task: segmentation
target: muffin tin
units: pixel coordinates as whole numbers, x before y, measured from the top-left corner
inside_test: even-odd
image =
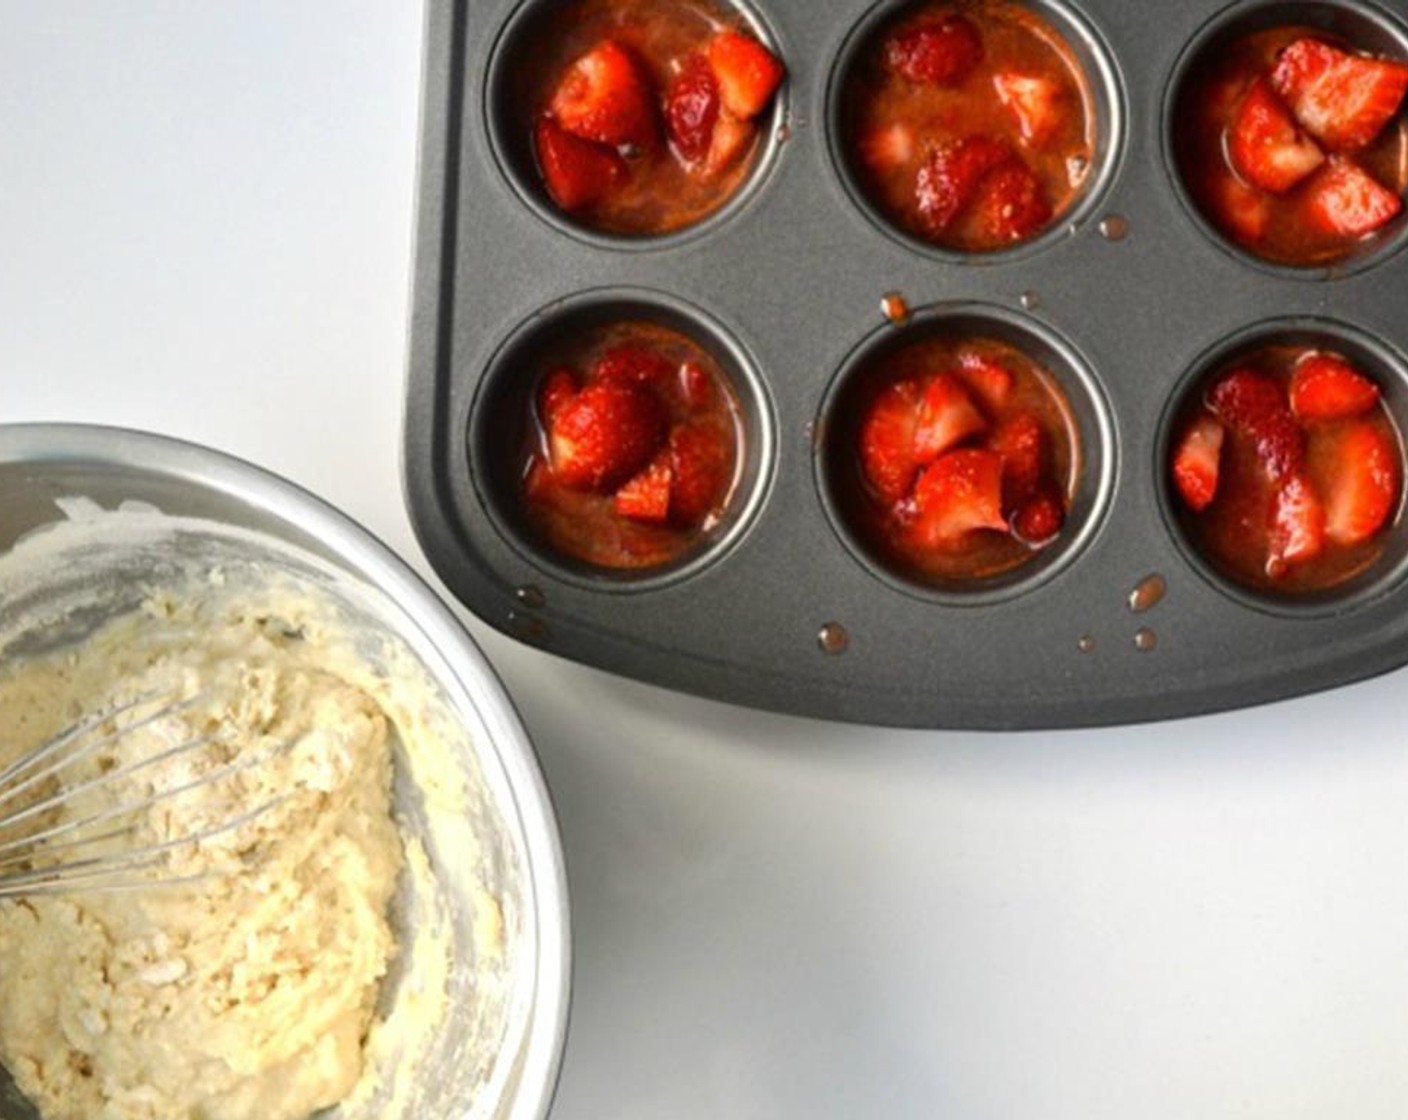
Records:
[[[1167,487],[1168,430],[1182,394],[1227,353],[1255,338],[1327,339],[1371,364],[1399,430],[1408,430],[1408,258],[1404,217],[1368,253],[1335,268],[1301,271],[1261,264],[1220,239],[1193,209],[1171,163],[1169,135],[1179,82],[1198,46],[1231,22],[1270,20],[1374,30],[1372,44],[1408,57],[1408,25],[1373,4],[1195,0],[1149,6],[1118,0],[1031,0],[1084,57],[1107,133],[1087,194],[1060,229],[1010,251],[965,258],[926,247],[890,230],[860,200],[834,144],[835,96],[858,36],[897,7],[886,0],[760,0],[739,9],[790,68],[768,145],[740,196],[698,226],[654,241],[596,235],[551,212],[525,164],[505,62],[555,0],[434,0],[429,4],[418,222],[404,460],[411,517],[428,558],[456,597],[492,626],[548,651],[635,678],[728,701],[826,718],[923,727],[1025,728],[1113,724],[1223,710],[1342,684],[1408,663],[1408,534],[1399,518],[1376,573],[1334,594],[1294,601],[1260,598],[1225,581],[1184,541]],[[1085,466],[1069,531],[1051,556],[994,586],[954,592],[909,584],[873,564],[835,515],[826,462],[847,425],[847,375],[874,346],[956,322],[1033,347],[1063,384],[1081,428]],[[681,566],[636,577],[589,572],[547,554],[521,531],[494,447],[539,372],[530,359],[579,325],[618,315],[684,327],[719,359],[739,388],[750,432],[741,495],[717,539]],[[881,309],[898,293],[914,314],[889,322]]]

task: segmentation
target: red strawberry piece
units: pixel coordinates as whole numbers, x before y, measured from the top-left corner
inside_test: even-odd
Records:
[[[670,517],[672,522],[683,528],[696,527],[717,512],[727,498],[732,476],[732,461],[731,450],[717,433],[701,427],[690,425],[679,425],[672,430],[670,438],[673,478],[670,501]]]
[[[1224,427],[1214,416],[1202,415],[1184,433],[1174,452],[1172,468],[1173,480],[1179,496],[1190,509],[1199,513],[1206,509],[1216,497],[1219,483],[1221,454],[1226,434]]]
[[[920,464],[915,454],[915,441],[922,390],[917,382],[906,379],[890,384],[881,391],[869,407],[859,433],[860,460],[865,479],[878,496],[887,503],[898,503],[909,496]]]
[[[988,443],[989,448],[1000,456],[1003,466],[1004,507],[1009,509],[1020,507],[1036,494],[1046,473],[1047,441],[1043,426],[1033,413],[1019,412],[1001,422]]]
[[[988,425],[964,385],[955,375],[946,373],[932,378],[925,387],[920,405],[913,446],[916,458],[923,465],[967,439],[984,431]]]
[[[1347,53],[1327,43],[1309,38],[1296,41],[1281,52],[1270,79],[1305,129],[1336,151],[1352,150],[1370,144],[1396,114],[1408,90],[1408,64]]]
[[[575,375],[572,370],[565,367],[559,367],[552,370],[543,380],[538,390],[537,399],[538,416],[544,426],[549,427],[556,421],[565,407],[577,393],[578,389]]]
[[[1301,421],[1334,420],[1359,415],[1372,409],[1380,400],[1380,390],[1376,384],[1362,375],[1349,363],[1336,355],[1318,352],[1306,356],[1298,364],[1292,377],[1289,392],[1292,411]]]
[[[1041,545],[1049,542],[1059,534],[1065,523],[1066,512],[1063,503],[1052,493],[1043,493],[1030,500],[1017,511],[1013,518],[1012,529],[1016,536],[1029,545]]]
[[[919,171],[916,180],[916,200],[919,213],[926,226],[934,232],[943,232],[973,203],[984,180],[989,174],[1014,158],[1011,148],[1003,141],[976,135],[942,144],[932,152]]]
[[[670,448],[656,455],[645,469],[636,475],[617,491],[614,500],[615,511],[623,517],[648,524],[663,524],[669,519],[673,477],[673,460]]]
[[[1234,432],[1254,441],[1256,453],[1272,482],[1280,483],[1301,472],[1305,462],[1306,446],[1304,433],[1297,424],[1280,385],[1270,377],[1249,369],[1240,369],[1226,375],[1213,386],[1207,397],[1209,407]]]
[[[546,500],[549,496],[554,480],[552,469],[546,461],[536,456],[532,461],[524,478],[524,496],[531,502]]]
[[[708,48],[708,58],[718,82],[723,105],[735,118],[748,121],[762,112],[783,80],[786,72],[782,62],[753,36],[733,31],[724,31],[713,37]]]
[[[1201,102],[1202,111],[1206,120],[1220,129],[1230,124],[1234,114],[1240,107],[1252,80],[1245,73],[1240,72],[1222,77],[1209,84],[1203,92]]]
[[[1003,72],[994,76],[993,83],[1000,101],[1016,118],[1023,142],[1034,148],[1043,148],[1057,132],[1066,116],[1063,85],[1050,78],[1013,72]]]
[[[935,20],[929,20],[900,32],[891,38],[886,47],[886,60],[891,67],[913,82],[943,86],[959,85],[983,58],[983,45],[980,33],[971,21],[959,14],[952,13]]]
[[[1271,216],[1271,200],[1270,196],[1246,184],[1230,173],[1220,173],[1211,182],[1211,202],[1214,219],[1238,241],[1245,245],[1256,245],[1265,237]]]
[[[910,163],[917,153],[916,135],[912,127],[905,123],[894,123],[876,129],[861,138],[858,144],[861,160],[876,173],[890,171]]]
[[[1018,241],[1030,236],[1045,226],[1052,216],[1052,209],[1036,173],[1023,163],[1015,162],[997,169],[983,181],[977,206],[981,226],[994,241]]]
[[[1228,151],[1234,167],[1251,185],[1276,194],[1284,194],[1325,163],[1325,156],[1317,144],[1298,127],[1294,119],[1265,78],[1260,78],[1250,88],[1230,127]]]
[[[665,116],[668,133],[677,151],[687,162],[696,162],[709,154],[720,111],[720,98],[718,82],[708,61],[701,53],[687,59],[668,92],[665,105]]]
[[[978,398],[982,405],[992,413],[1000,412],[1009,403],[1015,382],[1013,374],[1001,365],[977,354],[970,353],[960,356],[961,377]]]
[[[538,124],[535,136],[536,155],[549,195],[558,206],[569,212],[585,209],[601,203],[627,174],[626,164],[613,149],[588,141],[563,130],[554,120],[544,117]]]
[[[662,410],[655,398],[633,386],[609,382],[597,382],[584,387],[558,414],[548,433],[554,471],[564,486],[597,491],[612,489],[640,471],[654,455],[665,437],[666,421]]]
[[[1344,237],[1361,237],[1377,231],[1398,215],[1403,207],[1402,199],[1375,179],[1351,160],[1336,156],[1310,183],[1307,210],[1310,221],[1326,233]]]
[[[706,369],[696,361],[686,360],[681,366],[679,374],[681,391],[686,403],[690,408],[698,410],[707,407],[713,399],[714,389],[712,377]]]
[[[604,352],[597,360],[592,370],[593,380],[603,382],[611,381],[644,386],[665,385],[675,376],[677,367],[672,361],[656,351],[641,346],[628,343],[612,347]]]
[[[1270,549],[1266,571],[1272,578],[1281,578],[1291,566],[1314,559],[1323,552],[1326,538],[1326,512],[1320,498],[1311,485],[1302,475],[1295,475],[1278,490],[1273,503]]]
[[[652,144],[658,132],[652,94],[644,71],[630,49],[613,40],[607,40],[576,60],[561,77],[548,109],[563,129],[584,139],[615,147],[627,145],[644,148]]]
[[[974,530],[1009,531],[1009,526],[1002,514],[1002,459],[997,453],[988,450],[958,449],[940,457],[921,474],[915,490],[916,515],[912,528],[918,543],[925,547],[936,547],[955,542]]]
[[[738,119],[727,115],[721,115],[714,129],[711,146],[704,165],[705,176],[713,177],[733,167],[751,148],[757,135],[757,126],[751,121]]]
[[[1392,437],[1369,420],[1351,421],[1343,430],[1335,433],[1330,459],[1333,466],[1328,479],[1321,480],[1325,495],[1327,536],[1335,544],[1353,546],[1369,540],[1386,524],[1398,504],[1402,471],[1400,450]]]

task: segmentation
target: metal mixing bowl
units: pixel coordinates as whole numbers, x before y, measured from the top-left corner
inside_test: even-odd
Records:
[[[427,841],[437,891],[453,932],[448,1013],[416,1081],[414,1114],[418,1120],[541,1119],[552,1101],[565,1037],[569,981],[568,907],[559,836],[535,755],[513,707],[486,660],[452,614],[403,562],[356,524],[299,488],[246,463],[197,446],[141,433],[85,426],[19,425],[0,428],[0,660],[73,639],[81,631],[136,605],[144,579],[169,561],[170,543],[147,549],[122,543],[99,549],[69,574],[17,592],[5,582],[6,554],[19,541],[63,518],[59,502],[78,497],[105,510],[153,506],[170,517],[199,519],[211,528],[181,536],[179,546],[203,559],[281,563],[355,588],[358,615],[410,652],[465,741],[449,744],[454,766],[472,781],[473,810],[465,814],[479,856],[472,861]],[[493,965],[476,958],[471,873],[501,901],[506,949]],[[40,596],[59,605],[38,633],[19,633],[16,621],[26,602]],[[0,1069],[0,1120],[33,1120],[35,1114]],[[397,812],[414,823],[419,817],[414,784],[397,775]],[[426,900],[400,899],[394,919],[403,920]],[[479,987],[495,992],[491,1000],[476,998]]]

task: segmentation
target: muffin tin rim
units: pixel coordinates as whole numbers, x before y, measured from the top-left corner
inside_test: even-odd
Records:
[[[1097,214],[1118,181],[1126,161],[1133,131],[1130,100],[1119,59],[1108,37],[1089,14],[1064,0],[1011,0],[1019,6],[1038,10],[1047,19],[1051,11],[1078,33],[1094,65],[1094,74],[1082,61],[1099,127],[1108,126],[1107,148],[1092,180],[1080,190],[1073,206],[1040,234],[1010,247],[987,251],[961,251],[929,242],[900,228],[874,205],[852,171],[842,138],[841,109],[848,73],[872,35],[905,7],[921,5],[926,0],[875,0],[850,27],[831,58],[823,88],[826,161],[848,204],[870,227],[904,249],[939,264],[961,267],[989,267],[1015,264],[1052,250],[1079,234]],[[1099,121],[1101,103],[1108,103],[1109,122]],[[1069,44],[1064,27],[1055,28]],[[1097,153],[1104,139],[1097,134]]]
[[[812,453],[812,480],[825,521],[842,548],[865,573],[897,593],[933,606],[963,608],[991,607],[1034,594],[1076,566],[1102,533],[1115,500],[1121,453],[1118,421],[1095,365],[1073,341],[1056,328],[1024,312],[980,299],[940,300],[912,310],[903,324],[884,323],[867,333],[848,351],[829,379],[817,409],[814,423],[817,434]],[[976,580],[973,588],[928,585],[900,574],[871,555],[848,526],[828,480],[827,452],[828,420],[854,377],[861,372],[874,352],[888,345],[903,345],[896,337],[905,332],[932,330],[946,320],[966,317],[995,322],[1041,342],[1059,356],[1066,369],[1059,371],[1040,366],[1069,400],[1073,394],[1070,375],[1090,406],[1095,428],[1091,433],[1077,427],[1079,472],[1091,469],[1091,442],[1099,447],[1098,473],[1094,478],[1091,502],[1083,523],[1052,561],[1024,574],[1023,566],[989,580]]]
[[[1207,218],[1187,187],[1175,153],[1174,122],[1184,82],[1199,59],[1201,51],[1213,43],[1224,29],[1263,10],[1281,8],[1339,8],[1378,24],[1402,47],[1402,61],[1408,62],[1408,24],[1395,13],[1369,0],[1232,0],[1205,20],[1182,46],[1165,81],[1157,107],[1161,169],[1185,216],[1209,244],[1238,263],[1272,278],[1303,283],[1324,283],[1346,279],[1381,267],[1408,246],[1408,208],[1393,221],[1400,227],[1381,239],[1373,234],[1368,245],[1335,262],[1302,266],[1270,260],[1238,245]]]
[[[719,317],[687,299],[659,289],[630,285],[605,285],[582,290],[540,306],[514,325],[490,351],[456,437],[465,442],[475,494],[481,509],[500,540],[537,571],[563,585],[594,593],[637,596],[670,588],[699,577],[727,560],[753,531],[766,508],[776,484],[779,442],[776,404],[755,355]],[[546,545],[538,546],[506,518],[488,480],[491,473],[484,468],[488,451],[484,440],[474,438],[486,422],[485,401],[496,381],[506,374],[502,364],[518,350],[532,346],[537,336],[565,317],[615,305],[638,310],[636,315],[625,314],[619,321],[649,320],[649,312],[660,309],[699,329],[679,331],[718,363],[738,399],[741,423],[747,430],[749,414],[756,414],[756,432],[745,431],[742,441],[743,458],[731,505],[737,505],[730,525],[709,545],[673,563],[637,569],[613,569],[596,565],[566,563]],[[755,455],[758,469],[746,493],[747,460]],[[756,441],[756,452],[747,444]]]
[[[496,94],[508,50],[536,9],[554,0],[517,0],[511,12],[503,19],[489,48],[480,97],[480,116],[493,163],[499,177],[522,206],[557,233],[568,236],[596,250],[625,253],[669,252],[718,232],[757,203],[776,180],[787,145],[782,137],[792,118],[792,77],[790,70],[774,97],[766,120],[759,125],[764,131],[760,150],[752,154],[753,166],[727,199],[696,222],[667,233],[634,235],[598,230],[577,219],[545,197],[541,184],[534,184],[514,165],[506,138],[507,125],[499,119]],[[758,38],[786,64],[788,55],[774,25],[761,14],[754,0],[706,0],[736,11]]]
[[[1219,370],[1228,368],[1235,355],[1254,352],[1258,347],[1275,345],[1278,338],[1301,335],[1334,341],[1341,338],[1370,354],[1397,380],[1408,395],[1408,355],[1348,320],[1321,315],[1291,315],[1266,318],[1245,325],[1205,346],[1184,369],[1164,404],[1159,417],[1153,463],[1159,514],[1164,528],[1187,566],[1215,591],[1238,606],[1283,620],[1306,621],[1358,612],[1393,593],[1408,577],[1408,554],[1375,575],[1373,567],[1364,573],[1365,585],[1337,595],[1334,588],[1297,598],[1260,592],[1219,571],[1191,542],[1182,528],[1168,478],[1174,426],[1190,393]],[[1402,519],[1408,504],[1408,484],[1402,483],[1394,517],[1386,531],[1408,531]],[[1408,446],[1402,426],[1390,410],[1389,417],[1398,436],[1401,461],[1408,457]],[[1408,480],[1408,466],[1404,466],[1404,477]]]

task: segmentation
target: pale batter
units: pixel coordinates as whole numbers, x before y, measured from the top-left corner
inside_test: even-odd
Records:
[[[416,844],[405,844],[392,815],[393,731],[355,663],[355,646],[311,602],[222,592],[219,575],[203,584],[151,597],[141,611],[108,624],[76,649],[28,661],[0,681],[0,762],[49,737],[98,704],[171,687],[193,704],[123,742],[123,756],[212,731],[221,746],[157,770],[157,783],[178,784],[238,757],[262,759],[245,771],[147,812],[135,844],[191,836],[281,796],[277,806],[235,830],[176,851],[159,876],[217,870],[193,884],[0,902],[0,1060],[46,1120],[301,1120],[352,1095],[368,1072],[367,1036],[386,1030],[378,1015],[379,989],[399,950],[387,915],[402,867],[425,858]],[[129,797],[141,785],[135,777],[105,798]]]

